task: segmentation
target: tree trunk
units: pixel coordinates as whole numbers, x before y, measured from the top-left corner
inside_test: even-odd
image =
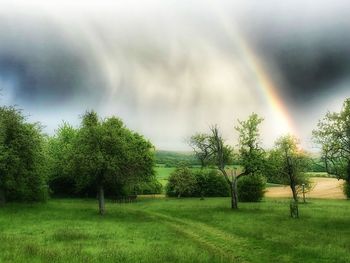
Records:
[[[296,188],[294,181],[292,181],[290,186],[291,188],[294,201],[295,202],[299,201],[298,200]]]
[[[98,197],[99,207],[99,211],[100,215],[104,215],[105,211],[105,206],[104,193],[104,189],[102,185],[101,184],[98,188]]]
[[[237,184],[237,179],[236,175],[233,179],[232,177],[231,188],[231,208],[234,209],[238,209],[238,201]]]

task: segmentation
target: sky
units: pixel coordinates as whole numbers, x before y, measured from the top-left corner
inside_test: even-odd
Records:
[[[260,128],[264,147],[271,147],[278,136],[289,133],[298,137],[304,148],[312,151],[316,149],[311,137],[312,130],[327,111],[339,111],[344,98],[350,97],[350,23],[348,16],[350,2],[346,0],[322,1],[293,0],[205,1],[184,0],[152,1],[105,1],[101,0],[69,1],[0,1],[0,105],[17,105],[31,121],[40,121],[44,126],[44,132],[51,135],[64,120],[75,126],[79,125],[83,113],[87,110],[96,110],[102,118],[114,115],[121,118],[128,127],[144,135],[160,150],[189,150],[187,139],[196,132],[207,132],[210,125],[218,124],[226,141],[235,147],[237,143],[237,133],[234,128],[238,123],[238,119],[245,120],[253,111],[265,119]]]

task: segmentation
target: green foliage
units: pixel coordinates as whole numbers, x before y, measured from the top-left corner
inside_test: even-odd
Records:
[[[266,187],[266,180],[264,176],[257,174],[253,174],[255,175],[243,176],[238,179],[237,187],[238,189],[238,197],[239,201],[244,202],[259,202],[264,196],[265,191]]]
[[[211,169],[202,169],[192,170],[186,167],[179,167],[170,175],[168,183],[166,187],[166,192],[168,196],[175,197],[214,197],[229,196],[230,194],[228,185],[223,176],[218,174],[217,170]]]
[[[194,175],[191,170],[187,167],[181,166],[183,167],[178,167],[170,176],[168,180],[168,183],[166,187],[166,192],[168,196],[175,197],[173,196],[182,197],[188,197],[193,196],[193,195],[197,190],[197,186],[196,179]]]
[[[239,132],[239,157],[240,163],[243,167],[243,173],[246,175],[250,175],[256,173],[260,173],[264,170],[265,166],[265,153],[261,146],[261,142],[259,130],[259,126],[262,122],[264,120],[257,115],[258,114],[252,113],[246,121],[239,121],[239,125],[234,128]]]
[[[135,188],[137,193],[140,194],[146,195],[151,194],[161,194],[162,192],[162,184],[155,178],[152,179],[152,180],[144,182],[140,182]]]
[[[13,107],[0,107],[0,198],[3,201],[41,201],[47,198],[46,174],[45,159],[43,148],[44,139],[41,133],[41,126],[37,123],[32,124],[27,122],[21,111]]]
[[[47,163],[49,174],[49,185],[53,195],[58,196],[73,196],[77,194],[76,187],[76,179],[72,172],[72,165],[71,161],[73,157],[74,149],[74,141],[77,135],[77,130],[67,123],[63,123],[57,130],[55,135],[49,138],[47,142],[46,149],[47,154],[48,158]]]
[[[288,135],[280,137],[277,141],[276,140],[275,149],[269,152],[268,155],[267,161],[268,166],[266,170],[266,175],[268,182],[272,183],[276,183],[288,185],[295,188],[296,194],[301,192],[302,186],[304,184],[306,191],[311,190],[312,186],[309,176],[305,173],[309,170],[310,164],[310,156],[305,152],[298,148],[298,140],[292,136]]]
[[[335,112],[328,112],[324,118],[318,122],[317,129],[313,131],[313,135],[316,142],[321,146],[322,152],[322,157],[326,165],[326,171],[331,174],[335,175],[339,178],[345,179],[350,187],[350,98],[347,98],[344,102],[341,110],[339,113]]]
[[[310,161],[309,171],[312,172],[316,172],[323,173],[327,172],[324,161],[323,162],[322,158],[312,158]]]
[[[139,182],[145,181],[154,176],[153,166],[154,164],[153,147],[151,143],[138,134],[133,132],[126,128],[120,119],[113,117],[104,120],[100,120],[95,112],[87,112],[83,117],[82,124],[74,141],[72,161],[76,178],[77,186],[81,189],[92,185],[96,188],[100,186],[107,188],[120,189],[120,185],[135,185]],[[114,193],[118,195],[121,193]]]
[[[196,190],[193,194],[193,196],[200,197],[198,196],[209,197],[226,197],[230,196],[230,190],[228,185],[224,178],[221,174],[219,174],[217,170],[213,169],[202,169],[200,170],[194,170],[193,173],[196,179],[196,181],[197,185]]]

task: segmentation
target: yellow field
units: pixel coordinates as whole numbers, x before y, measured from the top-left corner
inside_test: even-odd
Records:
[[[306,198],[315,198],[336,199],[345,199],[345,196],[342,190],[343,180],[338,180],[334,178],[327,178],[315,177],[310,179],[314,184],[313,189],[308,193],[306,193]],[[291,191],[288,185],[284,187],[271,187],[267,188],[266,197],[291,197]]]

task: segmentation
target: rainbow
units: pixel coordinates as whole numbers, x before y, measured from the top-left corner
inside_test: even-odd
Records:
[[[247,67],[252,73],[256,79],[258,91],[262,94],[270,108],[271,113],[276,123],[276,129],[277,127],[280,134],[296,134],[296,130],[292,119],[287,109],[279,95],[275,86],[273,82],[263,68],[258,58],[250,47],[241,33],[235,25],[231,21],[227,19],[227,16],[223,14],[217,6],[213,6],[213,10],[216,10],[221,23],[226,32],[228,36],[237,47]]]
[[[292,119],[289,114],[287,109],[279,95],[272,81],[266,73],[260,63],[258,59],[252,51],[244,40],[241,34],[236,34],[236,42],[243,56],[245,61],[249,68],[254,74],[258,85],[257,85],[261,90],[266,100],[277,123],[280,128],[280,132],[287,133],[295,133],[294,125]]]

